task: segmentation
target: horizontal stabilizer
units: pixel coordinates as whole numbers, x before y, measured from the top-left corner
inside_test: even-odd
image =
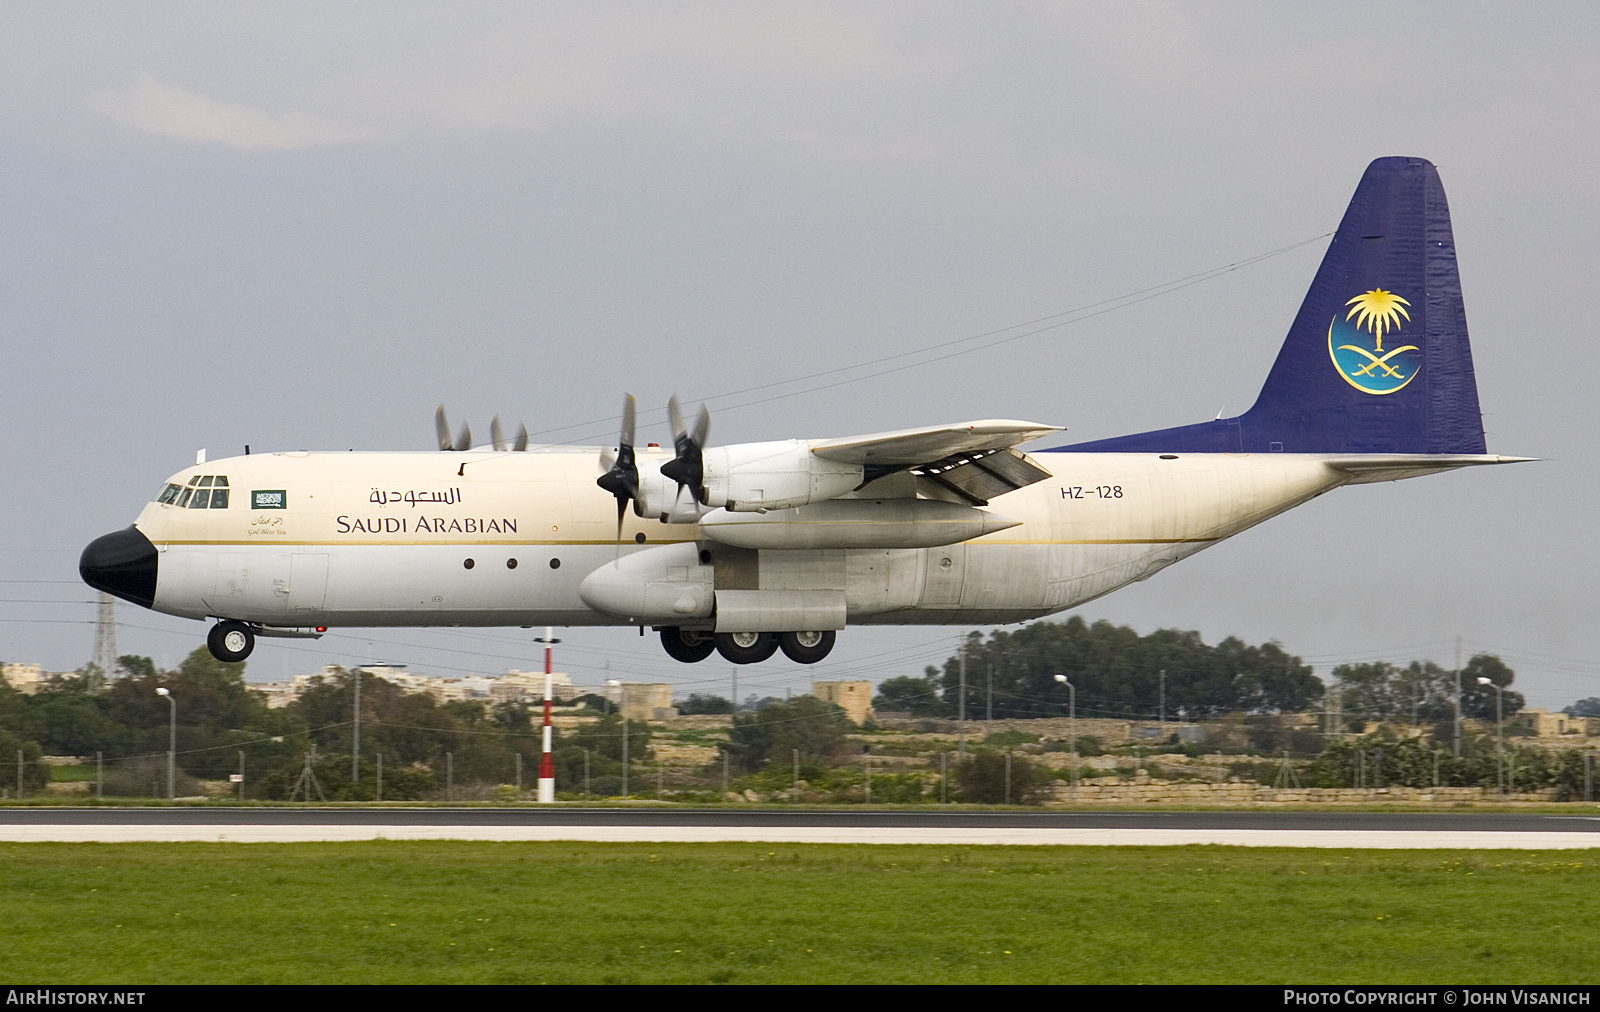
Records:
[[[1349,456],[1331,456],[1323,459],[1327,466],[1354,476],[1348,484],[1356,484],[1398,480],[1454,470],[1464,467],[1529,462],[1538,459],[1534,458],[1481,454],[1364,454]]]

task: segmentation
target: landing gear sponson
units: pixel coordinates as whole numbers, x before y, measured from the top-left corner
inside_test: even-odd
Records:
[[[663,647],[673,659],[687,663],[702,661],[714,651],[731,663],[740,664],[758,663],[772,657],[780,648],[790,660],[804,664],[817,663],[827,656],[836,642],[836,634],[833,630],[774,633],[767,632],[717,633],[663,626],[659,631]]]

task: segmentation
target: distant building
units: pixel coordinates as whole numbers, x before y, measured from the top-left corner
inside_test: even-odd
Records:
[[[9,686],[25,694],[34,695],[42,688],[46,679],[51,673],[43,671],[40,664],[7,663],[0,667],[0,672]]]
[[[1507,725],[1523,727],[1540,737],[1575,733],[1582,734],[1587,733],[1588,723],[1586,718],[1570,716],[1560,712],[1553,713],[1541,708],[1525,708],[1506,720]]]
[[[860,724],[872,719],[873,713],[871,706],[872,688],[870,680],[856,681],[816,681],[812,683],[812,693],[816,698],[839,705],[853,723]]]
[[[494,680],[495,684],[491,688],[491,697],[497,702],[542,702],[546,675],[542,672],[527,672],[512,670]],[[550,676],[552,684],[552,698],[558,701],[570,700],[580,694],[572,683],[569,673],[552,672]]]
[[[335,666],[329,665],[316,672],[294,675],[289,680],[263,683],[250,683],[249,688],[266,696],[267,707],[274,709],[287,705],[315,684],[315,680],[332,678],[336,671]]]
[[[409,671],[406,665],[374,663],[356,669],[396,686],[406,693],[427,693],[440,702],[482,700],[488,703],[542,701],[545,674],[512,670],[503,676],[474,676],[438,678]],[[326,665],[318,671],[294,676],[287,681],[251,684],[251,688],[266,695],[269,708],[278,708],[295,700],[319,680],[332,680],[342,671],[336,665]],[[570,677],[564,673],[552,673],[553,694],[560,699],[564,689],[571,690]]]
[[[619,686],[609,686],[606,695],[617,706],[617,710],[628,720],[637,721],[661,720],[678,716],[678,709],[672,705],[673,684],[667,683],[621,682]]]

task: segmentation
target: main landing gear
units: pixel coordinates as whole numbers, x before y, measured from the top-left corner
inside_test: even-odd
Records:
[[[222,662],[235,663],[244,661],[252,652],[255,644],[255,635],[252,629],[245,623],[232,620],[226,620],[217,623],[209,632],[207,638],[207,646],[213,657]]]
[[[779,644],[784,654],[792,661],[802,664],[813,664],[822,660],[831,652],[836,640],[836,633],[830,629],[825,631],[808,631],[783,633],[779,635]]]
[[[780,648],[790,660],[803,664],[814,664],[824,659],[831,651],[836,641],[836,634],[833,630],[774,633],[764,632],[718,633],[667,627],[660,630],[663,647],[673,659],[689,664],[704,660],[714,651],[731,663],[742,664],[758,663],[772,657]]]
[[[680,629],[674,626],[660,629],[660,635],[663,647],[670,657],[683,663],[692,663],[701,661],[709,657],[715,648],[715,643],[710,632]]]

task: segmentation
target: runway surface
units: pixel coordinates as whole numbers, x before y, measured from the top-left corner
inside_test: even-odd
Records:
[[[1575,804],[1571,815],[1480,812],[1417,813],[1276,811],[1102,812],[869,811],[752,809],[585,808],[581,809],[477,808],[160,809],[0,808],[0,842],[288,842],[433,839],[495,841],[847,843],[970,845],[1159,845],[1214,844],[1253,846],[1482,849],[1567,849],[1600,847],[1600,807]]]

